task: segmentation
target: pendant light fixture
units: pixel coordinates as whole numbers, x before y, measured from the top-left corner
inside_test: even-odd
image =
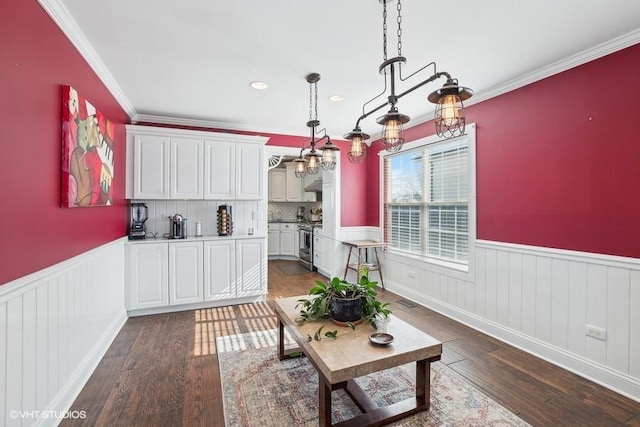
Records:
[[[336,166],[336,154],[339,148],[334,145],[324,129],[317,131],[316,129],[320,124],[318,117],[317,98],[317,83],[320,79],[320,74],[316,73],[311,73],[304,77],[309,84],[309,120],[306,126],[310,128],[310,134],[311,140],[309,144],[301,149],[299,157],[293,161],[295,166],[295,176],[299,178],[303,178],[308,174],[312,175],[318,173],[320,165],[325,170],[334,170]],[[318,147],[319,153],[316,149],[316,145],[325,139],[328,141],[321,147]],[[323,132],[323,136],[316,140],[315,136]],[[310,148],[310,151],[303,155],[304,151]]]
[[[441,77],[446,77],[447,81],[442,88],[431,93],[427,99],[436,105],[434,121],[437,135],[441,137],[450,138],[464,134],[465,128],[465,119],[463,102],[474,94],[471,89],[457,85],[459,81],[446,72],[437,72],[435,61],[428,64],[406,77],[402,77],[402,64],[406,64],[406,58],[402,56],[402,30],[401,26],[402,18],[401,14],[402,8],[401,0],[397,0],[397,57],[387,58],[387,4],[396,0],[378,0],[383,6],[383,61],[379,68],[379,72],[384,75],[385,83],[383,92],[365,103],[362,108],[363,113],[358,119],[352,132],[343,136],[350,141],[350,145],[348,158],[353,163],[362,163],[366,155],[366,146],[364,142],[369,136],[361,131],[360,121],[387,106],[391,107],[387,113],[375,121],[383,126],[381,139],[386,151],[395,152],[400,150],[405,140],[404,131],[404,125],[411,119],[398,111],[397,104],[399,99],[419,88]],[[433,74],[425,80],[421,81],[402,93],[396,95],[396,71],[400,82],[406,81],[429,67],[433,67]],[[385,103],[367,111],[364,110],[369,104],[387,92],[388,88],[390,92]],[[387,76],[389,76],[389,87],[387,85]]]

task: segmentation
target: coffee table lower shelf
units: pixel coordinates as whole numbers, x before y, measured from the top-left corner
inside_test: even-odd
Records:
[[[368,426],[383,426],[422,411],[428,410],[430,406],[430,363],[439,360],[439,356],[430,360],[416,361],[416,396],[379,408],[375,403],[360,387],[355,380],[349,380],[345,383],[331,384],[319,373],[319,426],[357,427]],[[331,392],[342,388],[363,413],[347,420],[335,424],[331,424]]]

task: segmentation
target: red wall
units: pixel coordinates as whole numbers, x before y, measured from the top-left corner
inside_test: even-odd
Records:
[[[467,110],[468,123],[477,123],[477,237],[481,239],[640,258],[640,133],[635,127],[635,120],[640,114],[640,78],[640,44],[623,50],[503,95],[471,106]],[[369,201],[369,225],[378,225],[379,189],[376,170],[370,166],[368,178],[372,186]],[[433,125],[430,121],[407,131],[409,141],[434,134]]]
[[[128,119],[125,113],[72,45],[36,1],[16,1],[3,1],[0,7],[0,81],[3,87],[0,102],[0,210],[0,285],[74,256],[125,235],[127,224],[127,212],[124,198],[125,158],[125,141],[124,124]],[[115,205],[110,207],[62,209],[60,205],[62,88],[66,84],[71,85],[116,125],[115,154]]]

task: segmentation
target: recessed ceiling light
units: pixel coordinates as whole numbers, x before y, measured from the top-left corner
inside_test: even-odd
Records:
[[[333,95],[329,97],[329,100],[335,102],[339,102],[344,100],[344,98],[342,96],[338,95]]]
[[[267,89],[268,87],[267,83],[260,81],[252,81],[250,84],[251,87],[255,89],[262,90]]]

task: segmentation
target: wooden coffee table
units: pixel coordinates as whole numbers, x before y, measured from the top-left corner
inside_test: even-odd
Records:
[[[343,388],[364,413],[335,425],[342,426],[378,426],[385,425],[421,411],[430,409],[430,363],[441,359],[442,343],[391,314],[385,331],[393,335],[394,340],[391,344],[380,346],[370,343],[369,335],[375,331],[369,324],[358,325],[355,329],[335,325],[328,319],[315,320],[300,323],[295,320],[299,317],[299,310],[296,306],[299,299],[308,298],[308,295],[273,300],[272,305],[279,321],[279,334],[278,353],[281,360],[301,352],[305,354],[319,374],[319,426],[331,426],[331,391]],[[398,366],[416,361],[416,396],[385,407],[378,407],[358,386],[353,379],[375,372]],[[300,348],[285,350],[285,326]],[[312,335],[324,324],[321,341],[308,341],[307,336]],[[324,332],[338,330],[338,337],[334,339],[324,337]]]

